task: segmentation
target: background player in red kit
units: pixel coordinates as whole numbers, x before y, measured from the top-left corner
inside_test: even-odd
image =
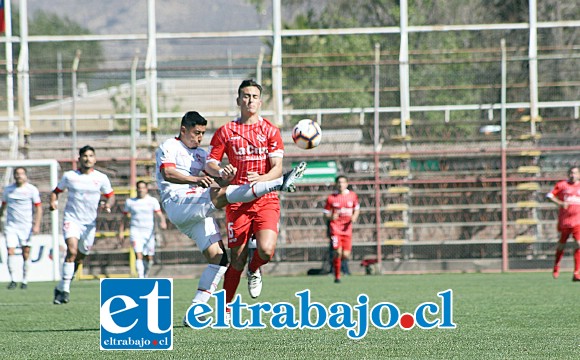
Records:
[[[570,167],[568,174],[570,179],[558,182],[552,190],[547,194],[547,198],[559,206],[558,227],[560,238],[556,248],[555,261],[553,272],[553,278],[559,277],[560,263],[564,254],[566,242],[570,235],[574,236],[575,241],[573,281],[580,281],[580,169],[578,166]]]
[[[210,144],[210,153],[206,168],[210,175],[228,176],[229,169],[220,167],[223,156],[227,155],[229,162],[238,170],[230,184],[236,185],[273,180],[282,176],[282,165],[284,146],[279,129],[258,114],[262,103],[261,95],[262,87],[253,80],[245,80],[239,85],[237,103],[241,112],[240,117],[219,128],[214,135]],[[228,237],[228,246],[231,250],[231,262],[224,279],[224,288],[226,292],[226,302],[231,302],[237,289],[248,256],[247,242],[254,233],[257,243],[257,248],[248,267],[248,288],[252,299],[257,297],[261,294],[262,283],[260,267],[270,261],[274,254],[277,240],[280,214],[280,205],[277,193],[269,193],[252,202],[228,204],[226,214]],[[306,164],[302,162],[292,176],[301,177]]]
[[[340,283],[341,261],[349,259],[352,247],[352,224],[357,221],[360,211],[360,207],[358,197],[356,193],[348,189],[348,181],[345,176],[339,175],[335,181],[336,189],[334,193],[328,196],[324,210],[325,219],[329,222],[330,233],[330,237],[334,251],[333,260],[333,265],[335,277],[335,283]]]

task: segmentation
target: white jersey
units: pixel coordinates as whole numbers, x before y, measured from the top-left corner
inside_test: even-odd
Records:
[[[193,149],[187,147],[177,138],[173,138],[167,140],[160,145],[156,153],[156,175],[157,185],[161,196],[161,200],[164,201],[172,197],[179,191],[190,189],[192,191],[198,193],[202,193],[207,189],[191,184],[176,184],[164,180],[160,169],[167,167],[175,167],[181,174],[192,176],[199,176],[205,166],[208,155],[207,151],[200,147]]]
[[[72,170],[65,173],[55,189],[56,194],[62,192],[66,189],[68,190],[68,197],[66,206],[64,212],[64,222],[73,221],[79,224],[90,224],[96,221],[97,214],[101,193],[108,197],[113,196],[113,190],[109,178],[102,172],[93,169],[88,174],[84,174],[77,170]]]
[[[132,234],[135,231],[151,232],[154,230],[155,222],[155,213],[161,211],[159,203],[157,199],[149,195],[142,198],[135,197],[126,200],[123,213],[131,215],[130,225]]]
[[[33,206],[40,206],[41,202],[39,191],[34,185],[27,183],[22,186],[18,186],[14,183],[5,187],[3,194],[3,202],[6,206],[7,214],[6,222],[7,226],[19,228],[22,227],[31,228],[33,224]]]

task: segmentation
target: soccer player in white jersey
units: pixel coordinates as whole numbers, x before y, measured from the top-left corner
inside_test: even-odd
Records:
[[[67,204],[64,210],[63,233],[67,248],[67,252],[62,271],[62,278],[54,291],[54,304],[67,304],[70,300],[70,284],[78,267],[89,253],[94,242],[96,227],[96,221],[101,195],[103,193],[107,200],[100,206],[103,211],[109,212],[114,203],[114,195],[109,178],[103,173],[95,169],[96,159],[94,148],[88,145],[79,149],[79,169],[67,171],[51,194],[50,203],[51,211],[58,208],[58,197],[61,192],[68,190]]]
[[[214,211],[225,207],[228,203],[248,202],[273,191],[294,191],[293,182],[304,174],[305,163],[274,180],[241,185],[232,185],[225,187],[211,187],[215,182],[212,178],[204,173],[208,154],[200,145],[206,129],[207,120],[197,112],[190,111],[183,116],[178,137],[169,139],[160,145],[156,153],[156,177],[162,203],[168,218],[180,231],[195,241],[199,249],[207,260],[208,265],[201,275],[197,291],[192,302],[197,303],[206,303],[217,287],[227,268],[228,260],[217,223],[211,216]],[[226,165],[213,175],[228,181],[235,176],[237,169],[231,165]],[[185,318],[183,324],[188,325]]]
[[[38,189],[33,185],[28,182],[27,173],[26,169],[22,167],[16,167],[13,172],[15,183],[9,185],[4,188],[2,203],[0,210],[0,219],[3,215],[6,209],[7,213],[6,225],[4,229],[4,233],[6,240],[8,257],[7,262],[8,269],[11,279],[7,289],[15,289],[17,286],[14,275],[17,261],[17,256],[15,252],[16,247],[20,246],[22,251],[23,264],[21,289],[27,289],[27,276],[30,265],[30,251],[32,234],[39,234],[42,214],[41,200]]]
[[[167,229],[165,217],[162,212],[160,206],[159,201],[155,198],[149,195],[148,185],[144,180],[136,182],[137,196],[126,200],[123,212],[126,218],[130,218],[130,239],[135,253],[136,259],[135,265],[139,278],[147,278],[153,264],[153,259],[155,252],[156,241],[155,236],[155,217],[157,217],[160,229]],[[120,224],[119,231],[119,237],[122,243],[124,239],[125,222],[123,218]]]

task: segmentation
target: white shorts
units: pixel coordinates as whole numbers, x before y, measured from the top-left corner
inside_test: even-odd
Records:
[[[96,230],[96,223],[88,224],[79,224],[75,222],[69,220],[64,222],[63,227],[63,233],[65,241],[70,238],[74,238],[78,239],[78,251],[85,255],[89,254],[94,242]]]
[[[153,256],[155,253],[155,247],[156,243],[155,238],[155,232],[150,230],[146,231],[131,228],[130,233],[130,240],[133,247],[135,253],[141,253],[147,256]]]
[[[22,228],[6,225],[4,230],[4,234],[6,239],[6,244],[7,248],[26,247],[31,246],[32,227],[22,227]]]
[[[163,206],[170,221],[183,233],[195,241],[200,251],[205,251],[211,244],[221,241],[221,236],[217,222],[210,215],[217,210],[211,200],[210,190],[208,189],[200,193],[191,192],[187,189],[183,189],[170,198],[163,202]]]

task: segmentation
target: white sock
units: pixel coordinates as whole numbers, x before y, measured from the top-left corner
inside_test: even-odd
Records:
[[[73,262],[64,262],[63,267],[62,274],[62,278],[57,288],[60,291],[70,292],[70,286],[75,270],[75,263]]]
[[[146,278],[149,277],[149,274],[154,263],[154,261],[152,260],[147,260],[149,261],[144,261],[144,275]]]
[[[262,182],[258,182],[253,185],[248,184],[240,185],[229,185],[226,190],[226,197],[229,203],[244,202],[249,202],[254,200],[268,193],[279,190],[283,182],[283,178],[281,177],[276,179],[268,181]]]
[[[227,267],[214,264],[209,264],[202,274],[199,281],[198,289],[194,298],[191,302],[207,303],[213,293],[217,288],[221,279],[225,273],[227,269]]]
[[[136,259],[135,265],[137,272],[139,278],[143,278],[145,277],[144,275],[145,271],[144,268],[144,264],[143,259]]]
[[[7,263],[8,271],[10,275],[11,279],[11,281],[14,281],[14,275],[15,267],[17,259],[17,255],[8,255]]]
[[[27,284],[27,276],[31,261],[30,258],[29,259],[24,261],[23,266],[23,273],[22,282],[23,284]]]

